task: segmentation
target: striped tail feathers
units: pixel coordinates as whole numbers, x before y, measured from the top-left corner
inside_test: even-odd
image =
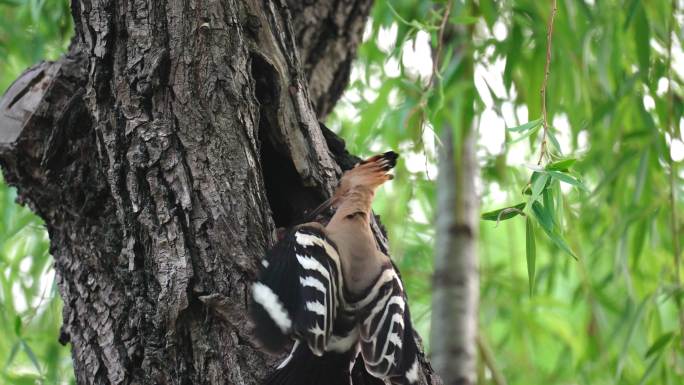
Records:
[[[321,226],[301,226],[286,235],[267,255],[262,263],[263,267],[258,279],[252,286],[252,317],[256,326],[255,331],[256,336],[266,349],[272,352],[281,352],[293,338],[305,343],[315,355],[322,355],[331,336],[337,312],[339,291],[341,287],[341,273],[337,251],[333,243],[326,238],[324,231]]]
[[[311,352],[307,345],[297,341],[289,354],[267,381],[264,385],[348,385],[355,384],[378,385],[386,385],[383,381],[371,375],[367,372],[359,355],[358,342],[359,335],[356,314],[342,309],[335,322],[330,340],[323,354],[319,356]]]
[[[300,267],[299,280],[300,305],[298,305],[295,326],[295,338],[306,342],[310,350],[316,355],[322,355],[331,337],[338,311],[338,296],[342,288],[342,277],[339,256],[335,245],[326,236],[322,227],[300,226],[295,233],[296,257]]]
[[[390,375],[390,383],[397,385],[414,385],[421,382],[421,378],[424,376],[419,358],[419,350],[411,320],[409,309],[407,306],[403,314],[404,320],[404,328],[401,337],[402,342],[401,354],[397,361],[396,369]]]
[[[387,265],[385,270],[380,275],[376,283],[371,287],[367,296],[356,304],[361,305],[360,313],[361,351],[364,363],[369,373],[394,385],[406,385],[417,384],[422,376],[422,372],[418,358],[419,350],[415,339],[408,306],[401,281],[393,266]]]
[[[252,300],[250,308],[251,316],[255,326],[255,336],[266,350],[273,353],[281,353],[290,343],[293,324],[294,305],[299,302],[299,294],[296,289],[298,285],[297,278],[299,268],[295,258],[287,257],[293,247],[291,235],[287,235],[272,249],[268,253],[266,258],[262,260],[262,269],[257,280],[252,286]]]
[[[327,352],[321,356],[313,354],[306,344],[296,342],[291,353],[272,375],[266,380],[265,385],[351,385],[351,381],[350,366],[353,362],[353,357],[356,353],[356,350],[341,353],[335,352]]]

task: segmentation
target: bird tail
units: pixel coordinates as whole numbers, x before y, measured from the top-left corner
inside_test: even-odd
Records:
[[[326,352],[321,356],[317,356],[312,353],[306,344],[296,342],[291,353],[272,375],[267,379],[264,385],[351,385],[350,367],[353,363],[352,358],[354,353],[350,352],[344,353],[330,352]]]

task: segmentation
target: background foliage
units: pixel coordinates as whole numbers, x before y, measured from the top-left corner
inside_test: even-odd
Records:
[[[681,43],[684,5],[680,0],[673,17],[671,0],[562,0],[558,3],[547,97],[550,128],[549,156],[537,167],[541,142],[539,123],[524,125],[541,117],[540,91],[544,73],[547,23],[551,1],[522,0],[454,2],[443,44],[439,44],[439,27],[446,2],[397,0],[376,3],[348,90],[327,123],[344,137],[351,151],[364,156],[393,147],[403,154],[394,182],[383,189],[375,206],[390,234],[393,257],[399,261],[410,296],[413,315],[423,337],[429,334],[430,298],[436,158],[441,130],[460,120],[453,114],[460,103],[475,103],[479,122],[478,156],[481,169],[482,212],[518,205],[524,214],[503,221],[481,221],[480,383],[522,384],[681,384],[684,377],[683,335],[678,320],[683,292],[675,274],[675,239],[683,244],[684,188],[682,166],[682,107],[684,60]],[[0,381],[55,384],[72,381],[68,350],[57,343],[61,310],[50,270],[47,237],[39,219],[13,203],[15,193],[3,185],[0,189],[0,318]],[[72,28],[67,3],[61,0],[0,0],[0,89],[4,90],[23,69],[43,58],[53,59],[67,47]],[[472,82],[459,76],[463,54],[474,57],[476,94],[466,93]],[[471,45],[457,45],[453,33],[471,34]],[[439,51],[441,58],[434,77],[431,53]],[[673,25],[672,54],[668,53],[668,33]],[[497,219],[504,219],[518,213],[511,209]],[[672,80],[672,99],[669,93],[668,79]],[[672,213],[680,214],[673,225]]]
[[[0,174],[0,383],[18,385],[75,383],[69,349],[59,344],[58,339],[61,322],[61,303],[55,284],[48,235],[41,220],[28,209],[15,203],[16,191],[6,186]],[[73,29],[68,2],[61,0],[0,0],[0,93],[4,91],[19,74],[28,67],[44,59],[55,59],[67,48]]]
[[[376,209],[391,233],[393,257],[399,260],[408,286],[413,313],[424,336],[429,332],[430,283],[435,187],[435,151],[441,129],[458,120],[451,116],[466,94],[458,74],[461,63],[454,53],[468,48],[475,59],[476,104],[479,118],[478,156],[481,167],[482,212],[534,201],[525,211],[528,217],[516,216],[503,222],[481,221],[481,266],[480,345],[483,356],[480,383],[492,383],[498,377],[511,384],[680,384],[684,382],[684,355],[678,315],[682,291],[674,275],[674,239],[684,239],[680,218],[673,228],[671,213],[684,214],[683,188],[681,167],[682,83],[684,60],[681,49],[683,16],[681,1],[673,18],[670,1],[558,1],[547,100],[550,128],[549,157],[541,164],[562,171],[560,175],[537,166],[540,144],[539,123],[518,127],[541,116],[540,90],[544,74],[547,23],[552,1],[521,0],[496,2],[481,0],[469,8],[456,1],[449,21],[472,33],[472,46],[464,48],[445,40],[438,79],[431,87],[425,87],[432,63],[424,58],[438,49],[439,23],[446,2],[393,1],[376,3],[366,42],[361,49],[350,90],[330,120],[354,152],[367,155],[387,147],[398,148],[405,155],[391,188],[385,189]],[[668,100],[668,29],[673,26],[671,77],[673,84],[672,109]],[[533,170],[550,182],[534,184]],[[426,124],[421,124],[419,107],[426,106]],[[535,273],[528,271],[528,257]],[[421,46],[430,40],[432,49]]]

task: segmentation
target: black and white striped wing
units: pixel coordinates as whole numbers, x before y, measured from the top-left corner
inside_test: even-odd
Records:
[[[338,295],[341,289],[341,272],[337,250],[321,228],[312,226],[303,226],[290,233],[273,248],[262,262],[263,267],[257,280],[252,287],[252,314],[256,329],[256,335],[267,349],[274,351],[282,350],[292,338],[307,344],[312,353],[318,356],[323,354],[330,339],[338,308]]]
[[[361,309],[360,329],[361,345],[361,352],[366,368],[369,373],[390,383],[405,385],[418,383],[420,376],[420,365],[418,361],[418,349],[415,339],[409,311],[401,280],[393,266],[388,265],[379,277],[375,284],[361,302],[357,304]]]

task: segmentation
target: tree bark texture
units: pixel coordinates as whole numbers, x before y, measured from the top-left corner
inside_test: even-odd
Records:
[[[455,156],[452,131],[447,129],[447,134],[442,137],[444,146],[440,155],[437,198],[436,239],[432,302],[431,333],[432,364],[446,385],[475,385],[476,379],[477,347],[476,340],[478,329],[479,278],[477,254],[478,212],[479,205],[474,183],[477,167],[475,156],[474,133],[465,136],[459,159]]]
[[[0,161],[7,181],[18,187],[20,200],[30,205],[47,223],[64,310],[60,342],[70,342],[78,384],[259,384],[279,359],[262,353],[252,338],[246,307],[258,259],[274,241],[273,229],[298,223],[303,213],[329,196],[341,172],[356,160],[344,150],[343,142],[319,123],[342,93],[371,5],[370,0],[275,1],[73,0],[71,6],[77,32],[68,54],[56,62],[37,64],[17,79],[0,101]],[[375,383],[358,364],[354,373],[354,385]],[[422,364],[429,383],[438,383],[426,361]]]
[[[459,118],[460,127],[453,127],[447,124],[443,129],[442,140],[443,145],[439,154],[439,171],[437,184],[436,236],[432,304],[431,331],[432,362],[436,372],[446,385],[475,385],[476,379],[479,288],[478,254],[477,249],[479,214],[479,199],[475,187],[478,171],[476,155],[476,123],[472,102],[475,98],[472,55],[464,48],[466,44],[457,44],[454,62],[460,63],[462,76],[461,95],[453,109]],[[472,37],[472,29],[468,30],[459,26],[450,28],[447,34],[449,41],[460,42],[470,42]]]

